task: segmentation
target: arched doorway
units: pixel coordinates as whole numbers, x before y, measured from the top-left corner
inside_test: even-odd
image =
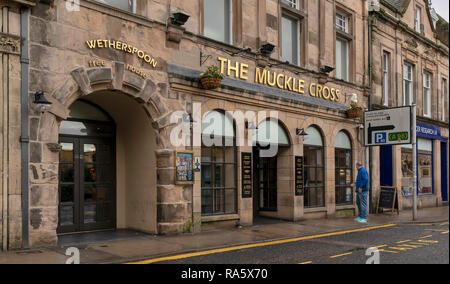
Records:
[[[59,157],[59,213],[57,233],[67,233],[115,228],[116,220],[116,187],[115,164],[115,123],[107,113],[94,104],[83,100],[77,100],[70,108],[70,113],[68,119],[62,122],[59,131],[59,141],[62,148]]]
[[[280,204],[279,200],[289,191],[290,185],[288,179],[286,179],[286,173],[289,173],[290,167],[290,155],[289,151],[291,143],[288,133],[277,119],[270,118],[263,121],[258,125],[254,139],[253,155],[254,159],[254,194],[253,203],[254,217],[262,216],[269,217],[280,218]]]

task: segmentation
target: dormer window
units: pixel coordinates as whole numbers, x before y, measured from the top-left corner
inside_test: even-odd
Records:
[[[421,9],[420,7],[416,7],[415,18],[415,31],[419,33],[421,32]]]

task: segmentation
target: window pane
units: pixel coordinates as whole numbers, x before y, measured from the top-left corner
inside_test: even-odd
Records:
[[[231,36],[230,29],[231,23],[230,19],[231,11],[231,4],[230,0],[208,0],[204,2],[204,35],[213,39],[227,43],[231,43]]]
[[[74,201],[74,185],[72,184],[67,184],[63,185],[62,183],[60,191],[60,202],[63,203],[71,202],[72,204]]]
[[[60,153],[60,161],[63,162],[73,162],[74,157],[73,156],[73,143],[61,143],[62,149]]]
[[[212,190],[210,189],[202,189],[202,206],[201,204],[202,210],[202,214],[211,214],[213,211],[212,192]]]
[[[344,80],[348,80],[348,42],[344,40],[338,39],[336,41],[336,78]]]
[[[73,164],[60,164],[60,181],[63,182],[74,182],[74,169]]]
[[[292,64],[298,65],[298,22],[294,19],[283,15],[282,20],[282,52],[283,60],[288,61]]]

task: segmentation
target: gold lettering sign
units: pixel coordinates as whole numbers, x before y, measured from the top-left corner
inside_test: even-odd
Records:
[[[276,87],[280,89],[301,94],[305,94],[305,88],[310,96],[339,103],[340,97],[340,90],[312,82],[308,87],[305,87],[305,81],[301,79],[264,69],[256,67],[255,72],[255,83],[272,87]],[[220,67],[221,73],[240,79],[248,81],[248,70],[249,66],[246,64],[238,62],[232,63],[229,59],[218,57],[218,61],[220,61]],[[226,73],[224,72],[226,67]]]
[[[98,40],[90,40],[86,41],[87,46],[91,49],[102,48],[109,48],[121,51],[132,54],[136,54],[138,58],[143,59],[146,63],[150,64],[155,69],[158,63],[154,58],[147,53],[133,46],[123,42],[114,40],[96,39]]]

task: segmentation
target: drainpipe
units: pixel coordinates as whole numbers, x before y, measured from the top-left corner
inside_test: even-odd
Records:
[[[370,112],[372,109],[372,100],[373,86],[372,79],[373,81],[372,74],[373,70],[371,69],[373,68],[372,63],[372,13],[370,9],[369,7],[368,16],[368,51],[369,63],[368,61],[369,67],[369,100],[368,107]],[[373,172],[372,168],[373,154],[373,149],[370,145],[368,150],[369,158],[369,175],[370,173],[369,182],[370,187],[369,196],[369,213],[372,208],[372,204],[373,196],[372,198],[373,190]]]
[[[29,248],[29,226],[28,228],[29,210],[28,170],[29,154],[29,136],[28,131],[29,127],[28,122],[28,107],[29,103],[28,86],[29,57],[28,53],[29,51],[28,44],[29,22],[29,7],[21,7],[21,32],[22,44],[20,61],[21,63],[21,136],[20,140],[21,144],[21,172],[22,214],[22,248]]]
[[[8,249],[8,169],[8,148],[5,152],[5,145],[7,148],[8,142],[7,135],[8,127],[8,99],[3,99],[3,111],[1,119],[4,127],[3,132],[3,136],[2,163],[3,163],[2,168],[2,221],[2,250],[5,251]],[[8,14],[9,12],[8,7],[4,7],[1,11],[2,15],[2,27],[1,31],[8,34]],[[5,65],[4,60],[8,60],[8,55],[6,54],[2,56],[1,63],[1,68],[7,69],[3,67]],[[2,79],[3,84],[8,81],[8,71],[4,72]],[[6,65],[9,66],[9,62],[6,62]],[[6,163],[3,162],[6,160]]]

